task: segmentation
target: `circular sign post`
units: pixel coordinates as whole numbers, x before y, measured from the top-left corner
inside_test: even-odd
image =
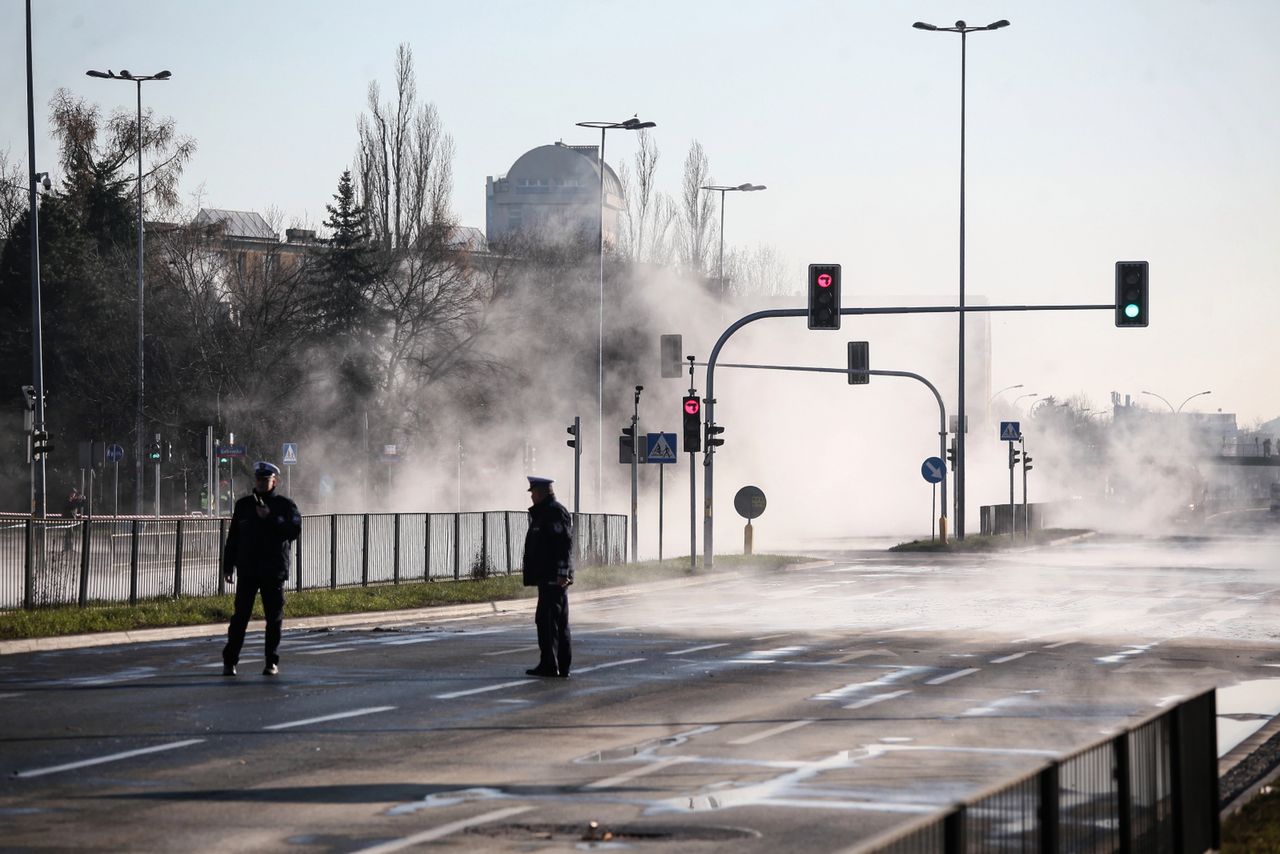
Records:
[[[933,486],[931,504],[931,541],[936,537],[935,528],[937,491],[937,485],[944,480],[946,468],[942,458],[932,456],[925,459],[921,468],[921,473],[924,480]]]
[[[752,555],[753,533],[751,520],[762,515],[766,507],[767,502],[763,491],[757,487],[748,485],[742,488],[735,494],[734,503],[735,509],[740,515],[748,520],[744,530],[744,554]]]

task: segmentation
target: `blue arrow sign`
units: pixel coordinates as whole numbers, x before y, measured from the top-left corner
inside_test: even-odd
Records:
[[[945,464],[941,458],[935,456],[924,459],[921,469],[921,473],[924,480],[929,483],[934,484],[940,483],[945,477]]]
[[[1021,439],[1020,422],[1012,421],[1002,421],[1000,424],[1000,441],[1017,441]]]
[[[661,464],[677,462],[676,447],[676,437],[674,433],[646,433],[648,451],[647,456],[647,462]]]
[[[117,463],[123,459],[124,452],[122,447],[118,444],[112,444],[107,448],[106,455],[106,459],[110,462]]]

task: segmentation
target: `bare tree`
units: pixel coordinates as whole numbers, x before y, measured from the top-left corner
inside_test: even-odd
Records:
[[[726,254],[725,265],[726,293],[737,298],[753,296],[782,296],[796,293],[799,288],[788,282],[786,264],[775,248],[768,245],[761,244],[750,248],[735,247]]]
[[[17,160],[10,161],[8,149],[0,151],[0,246],[2,246],[20,217],[26,212],[29,204],[29,189],[27,185],[26,171]]]
[[[665,263],[671,257],[670,232],[675,214],[670,198],[659,192],[656,186],[656,172],[660,153],[650,133],[645,129],[637,133],[637,150],[634,158],[635,176],[633,180],[630,170],[624,164],[619,171],[625,199],[625,227],[622,231],[620,249],[623,256],[637,262]]]
[[[713,204],[712,193],[700,189],[711,183],[709,162],[700,143],[694,139],[685,159],[681,190],[679,241],[681,266],[698,275],[707,271],[709,249],[716,237],[713,221]]]

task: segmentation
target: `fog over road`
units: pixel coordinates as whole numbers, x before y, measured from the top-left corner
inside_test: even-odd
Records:
[[[453,850],[572,850],[594,820],[635,850],[836,851],[1084,745],[1203,689],[1218,686],[1220,756],[1280,713],[1280,571],[1275,540],[1243,539],[1206,541],[1086,541],[1017,554],[936,558],[831,549],[811,564],[764,576],[722,575],[680,587],[574,601],[575,669],[569,681],[526,678],[537,657],[531,613],[521,610],[450,620],[432,618],[328,631],[286,626],[280,678],[260,677],[261,634],[251,634],[238,678],[220,677],[220,636],[0,656],[0,809],[7,847],[152,850],[386,851],[425,847]]]

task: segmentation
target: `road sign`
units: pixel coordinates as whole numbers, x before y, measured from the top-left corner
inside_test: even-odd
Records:
[[[400,456],[397,445],[391,444],[384,444],[382,450],[381,458],[383,462],[399,462]]]
[[[749,520],[761,516],[766,507],[766,499],[764,493],[756,486],[745,486],[736,493],[734,500],[735,509],[741,516]]]
[[[945,476],[945,465],[942,459],[936,456],[932,456],[925,459],[922,465],[921,472],[923,479],[927,482],[933,484],[941,483]]]
[[[219,445],[216,450],[217,455],[221,457],[244,457],[246,454],[246,447],[243,445]]]
[[[283,443],[282,450],[282,463],[285,465],[296,465],[298,462],[298,443]]]
[[[1017,441],[1021,439],[1020,422],[1012,421],[1002,421],[1000,424],[1000,441]]]
[[[662,433],[646,433],[647,445],[647,451],[646,458],[647,462],[660,464],[677,462],[676,445],[676,435],[672,433]]]
[[[119,463],[123,458],[124,454],[124,450],[120,444],[111,444],[106,451],[106,460],[113,463]]]

